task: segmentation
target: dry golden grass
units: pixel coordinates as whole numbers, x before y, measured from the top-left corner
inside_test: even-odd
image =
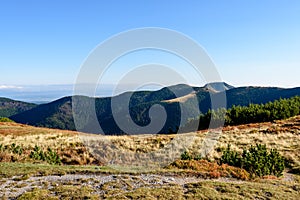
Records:
[[[82,188],[83,182],[74,181],[70,184],[53,182],[32,190],[19,196],[19,199],[57,199],[61,198],[80,199],[105,199],[199,199],[298,199],[300,190],[300,176],[287,174],[281,179],[270,176],[255,180],[245,181],[249,176],[244,170],[224,165],[219,165],[204,160],[198,161],[193,160],[189,161],[176,160],[167,168],[158,170],[150,173],[164,174],[181,177],[193,176],[198,178],[195,182],[185,183],[147,184],[138,179],[136,180],[131,177],[125,180],[124,176],[102,184],[94,182],[88,186]],[[14,143],[23,147],[25,152],[21,155],[17,155],[7,152],[0,152],[0,159],[8,162],[0,162],[0,176],[5,177],[21,176],[21,180],[26,179],[32,175],[42,175],[57,174],[55,175],[86,173],[118,173],[114,168],[87,166],[62,166],[43,164],[36,164],[28,163],[28,156],[33,147],[37,145],[45,149],[49,147],[57,151],[65,164],[75,164],[82,165],[95,163],[99,165],[85,144],[90,144],[96,153],[111,154],[117,150],[121,152],[118,156],[123,156],[121,160],[130,163],[132,158],[136,153],[147,154],[169,148],[173,150],[177,148],[181,151],[186,147],[179,143],[192,143],[188,148],[189,153],[197,155],[201,150],[203,141],[210,135],[206,130],[193,133],[174,135],[149,135],[127,136],[99,136],[69,131],[34,127],[15,123],[0,123],[0,144],[9,146]],[[241,151],[245,147],[259,143],[266,144],[268,148],[275,148],[290,161],[292,169],[300,169],[300,115],[291,119],[278,121],[271,123],[264,123],[244,125],[224,128],[222,133],[214,148],[207,157],[212,160],[219,158],[222,150],[229,144],[237,151]],[[209,178],[227,177],[213,180],[200,178]],[[243,180],[228,179],[228,177],[237,178]],[[103,161],[107,161],[112,158],[108,157]],[[20,163],[10,161],[18,161],[27,163]],[[49,186],[53,185],[50,191]]]
[[[267,148],[272,149],[276,149],[291,163],[293,168],[300,168],[300,116],[296,116],[287,120],[282,120],[271,123],[263,123],[253,124],[231,127],[226,127],[223,132],[215,148],[211,153],[211,156],[215,158],[219,158],[221,154],[220,150],[226,148],[227,144],[231,144],[232,148],[238,151],[242,151],[243,148],[248,147],[257,143],[266,144]]]
[[[19,136],[30,135],[41,134],[58,133],[62,133],[65,135],[77,135],[78,133],[74,131],[64,131],[57,129],[51,129],[45,128],[33,127],[28,125],[20,124],[12,122],[0,122],[0,135],[6,136],[7,135]]]
[[[238,168],[230,166],[226,164],[219,165],[216,163],[209,162],[205,160],[176,160],[167,167],[170,169],[174,168],[179,169],[183,169],[192,170],[197,172],[197,176],[201,176],[203,178],[215,178],[226,177],[235,178],[243,180],[247,180],[250,178],[250,174],[246,171],[243,169]]]
[[[35,145],[41,147],[41,149],[45,150],[49,147],[54,150],[57,151],[62,160],[63,164],[77,164],[81,165],[88,164],[100,164],[90,153],[87,149],[83,144],[79,137],[79,133],[74,131],[69,131],[53,129],[34,127],[17,123],[1,122],[0,125],[0,143],[1,145],[9,147],[13,144],[19,145],[24,149],[22,155],[16,155],[8,151],[0,151],[0,161],[5,162],[17,161],[22,162],[28,162],[30,152],[31,152]]]
[[[119,153],[118,155],[123,162],[131,163],[133,158],[137,155],[142,156],[145,154],[158,153],[162,153],[164,149],[172,150],[171,152],[178,155],[170,155],[170,159],[179,158],[182,151],[186,148],[193,154],[199,154],[202,148],[202,144],[208,135],[208,131],[201,131],[194,133],[171,135],[147,135],[125,136],[99,136],[71,131],[66,131],[54,129],[40,128],[14,123],[2,122],[0,125],[0,144],[7,145],[14,143],[23,147],[28,150],[32,149],[36,145],[46,148],[50,147],[58,152],[65,164],[90,164],[96,162],[96,158],[89,151],[85,144],[89,144],[93,152],[100,155],[104,159],[100,162],[108,163],[116,153],[116,149]],[[226,148],[227,144],[231,144],[233,150],[242,151],[243,148],[248,147],[257,143],[266,144],[268,148],[276,148],[283,156],[289,160],[294,169],[300,168],[300,115],[286,120],[273,122],[242,125],[223,128],[223,131],[211,152],[209,154],[209,158],[213,160],[220,157],[222,149]],[[188,143],[191,143],[189,147]],[[186,146],[181,144],[187,144]]]

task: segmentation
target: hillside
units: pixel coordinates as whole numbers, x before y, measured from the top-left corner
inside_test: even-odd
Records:
[[[10,117],[12,119],[17,122],[21,122],[21,123],[44,127],[52,128],[56,128],[70,130],[75,130],[75,126],[73,121],[72,112],[71,102],[72,98],[70,97],[65,97],[47,104],[45,104],[39,105],[31,109]]]
[[[119,116],[124,116],[133,120],[137,124],[141,126],[145,126],[150,123],[149,110],[153,105],[157,104],[164,107],[168,116],[165,124],[159,132],[164,134],[169,133],[176,133],[181,120],[184,125],[188,120],[199,116],[198,109],[205,114],[211,107],[211,96],[218,98],[222,95],[222,91],[226,93],[228,109],[234,105],[249,105],[250,103],[259,104],[265,103],[283,98],[289,98],[300,94],[300,88],[287,89],[270,87],[245,87],[235,88],[225,83],[211,83],[203,87],[193,87],[193,92],[189,86],[182,84],[163,88],[157,91],[147,91],[127,92],[114,97],[101,98],[75,97],[82,103],[95,100],[96,111],[98,120],[105,134],[125,134],[117,125],[114,119],[111,108],[111,102],[114,101],[118,107],[114,112]],[[66,97],[47,104],[40,105],[35,108],[11,117],[16,122],[38,126],[71,130],[75,130],[72,113],[72,97]],[[87,123],[82,126],[81,131],[88,132],[98,132]],[[126,112],[128,105],[124,105],[124,99],[130,97],[129,108],[130,117]],[[195,106],[190,102],[197,99],[199,103],[199,108]],[[140,133],[139,130],[129,130],[130,133]],[[88,119],[90,116],[83,116],[84,119]],[[181,110],[181,105],[184,110],[182,115]],[[182,120],[180,117],[185,116]],[[175,97],[174,91],[177,95]]]
[[[0,98],[0,117],[9,117],[31,109],[35,107],[36,106],[35,104],[18,101],[6,98]]]
[[[135,199],[147,198],[152,199],[162,198],[201,199],[297,199],[299,195],[300,181],[300,156],[300,115],[289,119],[270,122],[226,127],[217,143],[208,156],[208,161],[201,161],[201,168],[196,170],[169,168],[164,167],[149,171],[140,171],[134,166],[130,172],[128,168],[117,165],[115,166],[109,162],[119,150],[124,153],[123,161],[129,160],[131,153],[141,153],[154,152],[164,148],[178,137],[188,137],[191,133],[176,135],[148,135],[126,136],[99,136],[115,145],[113,149],[107,148],[98,142],[94,144],[99,153],[103,152],[107,156],[102,157],[102,162],[95,162],[95,158],[88,150],[81,139],[99,137],[94,135],[56,129],[40,128],[21,124],[4,122],[0,122],[0,144],[1,148],[0,161],[0,176],[1,180],[0,191],[4,198],[11,199],[48,199],[52,197],[67,198],[124,199],[128,198]],[[219,177],[217,169],[224,171],[228,166],[219,167],[213,162],[219,159],[222,151],[229,143],[234,150],[241,151],[245,148],[257,143],[266,144],[268,149],[276,148],[287,160],[288,164],[283,176],[279,178],[273,177],[257,178],[253,180],[246,180],[235,178],[242,171],[234,171],[236,168],[228,168],[236,175],[227,175]],[[36,144],[44,150],[50,147],[60,156],[64,165],[51,165],[29,159],[29,155]],[[197,153],[201,147],[203,141],[209,133],[205,130],[194,133],[196,137],[188,151],[192,153]],[[23,147],[23,152],[19,154],[7,151],[14,145]]]
[[[59,151],[62,158],[70,158],[70,152],[77,152],[76,155],[83,156],[77,160],[82,162],[87,159],[82,158],[89,155],[83,152],[89,152],[84,147],[83,139],[92,138],[96,139],[103,138],[111,141],[116,149],[121,149],[128,153],[131,152],[140,152],[145,153],[153,151],[166,147],[166,145],[176,138],[188,138],[190,134],[195,134],[195,138],[189,148],[189,152],[196,152],[200,149],[203,140],[208,136],[209,132],[204,130],[193,133],[178,134],[154,135],[117,136],[108,136],[89,134],[72,131],[36,127],[20,124],[13,122],[0,122],[0,145],[9,145],[13,143],[20,145],[24,148],[33,148],[35,144],[45,148],[50,147]],[[218,159],[221,153],[220,150],[225,148],[229,143],[235,149],[240,151],[245,147],[252,145],[256,143],[266,144],[268,148],[275,148],[290,161],[290,163],[294,169],[298,169],[300,174],[300,115],[284,120],[277,120],[273,122],[255,123],[243,125],[224,127],[221,136],[213,150],[208,156],[212,159]],[[105,152],[109,155],[109,151],[115,150],[106,148]],[[100,143],[97,143],[99,150],[103,151]],[[108,157],[106,161],[102,159],[103,163],[110,161]],[[80,148],[82,150],[81,154],[78,154]]]

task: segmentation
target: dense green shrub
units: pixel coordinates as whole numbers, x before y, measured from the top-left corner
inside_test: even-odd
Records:
[[[6,145],[0,144],[0,152],[4,152],[4,151],[15,154],[20,155],[22,154],[24,150],[22,146],[18,145],[17,145],[14,143],[10,144],[12,145]]]
[[[61,164],[61,160],[58,154],[50,148],[47,149],[47,151],[43,151],[40,147],[36,145],[32,151],[31,151],[29,156],[30,158],[35,160],[44,161],[50,164]],[[15,154],[19,156],[21,156],[24,152],[24,148],[21,146],[14,143],[7,145],[0,144],[0,152],[4,153]],[[25,153],[26,157],[28,156]],[[15,157],[13,158],[17,158],[19,157]]]
[[[6,117],[0,117],[0,122],[12,122],[14,121]]]
[[[49,164],[61,164],[61,160],[58,154],[50,148],[48,148],[47,151],[46,155],[47,161]]]
[[[240,155],[236,152],[231,150],[231,146],[229,144],[226,149],[222,152],[222,156],[220,160],[220,164],[227,164],[233,166],[241,166],[241,159]]]
[[[10,149],[12,153],[20,155],[23,153],[23,148],[19,145],[14,144],[16,143],[12,143]]]
[[[48,150],[44,152],[40,147],[36,145],[33,150],[30,154],[30,158],[34,159],[35,160],[45,161],[49,163],[50,164],[61,164],[61,160],[58,154],[55,152],[50,148],[46,149]]]
[[[202,159],[201,155],[191,155],[187,150],[185,151],[181,154],[181,160],[202,160]]]
[[[46,158],[45,157],[44,153],[39,146],[36,145],[33,150],[32,152],[31,150],[30,157],[31,158],[36,160],[40,160],[45,161]]]
[[[192,156],[186,151],[184,151],[181,155],[181,160],[192,160]]]
[[[233,166],[242,168],[246,170],[254,176],[258,176],[260,177],[268,175],[273,175],[278,177],[281,176],[283,171],[285,167],[284,162],[284,158],[280,155],[276,149],[267,150],[266,145],[257,144],[256,146],[251,146],[248,150],[244,149],[242,155],[230,149],[230,145],[224,150],[222,156],[220,160],[220,164],[227,164]]]

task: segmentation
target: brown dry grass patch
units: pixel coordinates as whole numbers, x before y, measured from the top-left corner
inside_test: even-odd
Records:
[[[169,165],[168,168],[171,169],[175,168],[178,169],[193,170],[198,172],[196,173],[204,178],[221,178],[219,177],[235,178],[243,180],[248,180],[250,177],[249,173],[243,169],[242,169],[235,167],[229,166],[226,164],[219,165],[216,163],[209,162],[205,160],[176,160],[176,161]]]

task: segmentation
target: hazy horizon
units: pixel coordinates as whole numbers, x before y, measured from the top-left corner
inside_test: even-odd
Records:
[[[55,85],[0,85],[0,97],[10,98],[11,99],[28,102],[35,103],[46,103],[64,97],[73,95],[74,84],[57,84]],[[97,86],[97,89],[94,96],[101,97],[108,97],[120,94],[124,92],[133,91],[125,86],[121,87],[121,91],[114,93],[115,84],[102,84],[101,86]],[[148,90],[152,91],[160,89],[164,87],[171,86],[173,85],[162,86],[156,85],[149,85],[141,88],[137,88],[137,90]],[[237,87],[245,87],[249,86],[260,87],[279,87],[275,85],[264,85],[266,86],[260,85],[233,85],[228,82],[224,81],[226,83],[232,86]],[[192,85],[190,86],[202,87],[206,84],[199,84],[197,85]],[[300,85],[296,85],[292,87],[280,87],[282,88],[291,88],[300,87]],[[181,84],[186,84],[185,82]],[[180,84],[182,83],[177,83]]]

